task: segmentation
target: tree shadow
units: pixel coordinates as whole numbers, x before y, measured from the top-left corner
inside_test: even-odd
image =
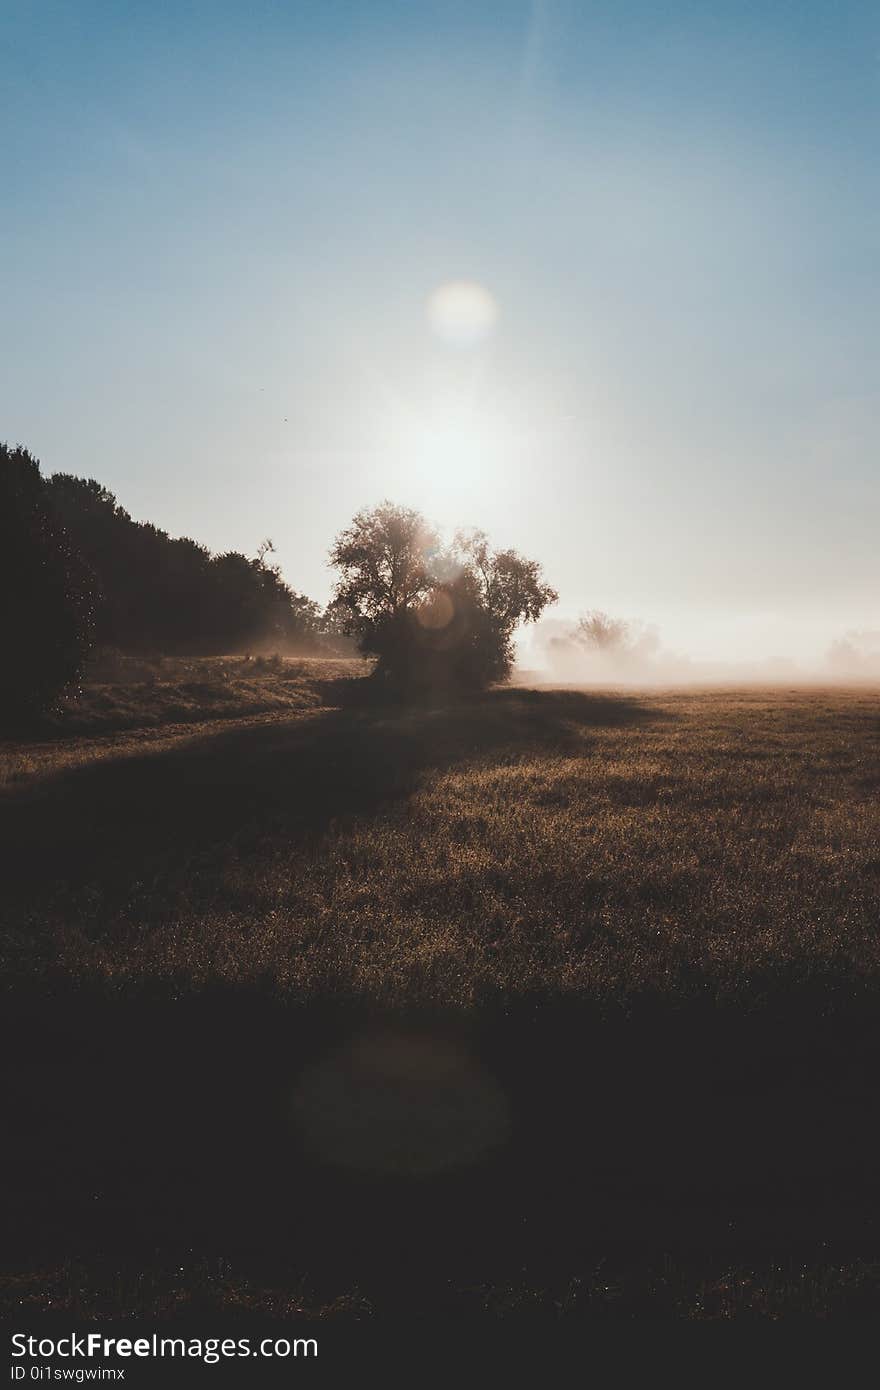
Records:
[[[668,1249],[675,1243],[788,1241],[807,1230],[854,1240],[876,1214],[877,1119],[869,1100],[878,1060],[872,1001],[853,1019],[829,1017],[827,978],[815,999],[780,1006],[764,1022],[739,1001],[724,1012],[699,992],[686,1009],[675,996],[629,1000],[624,1014],[605,1016],[586,999],[530,998],[484,1005],[478,1016],[424,1019],[424,1034],[485,1064],[509,1102],[512,1138],[480,1164],[417,1182],[339,1171],[308,1152],[290,1117],[304,1071],[385,1024],[378,1009],[326,996],[293,1009],[256,982],[186,997],[134,988],[102,993],[18,988],[3,1021],[17,1142],[5,1154],[2,1212],[10,1248],[24,1251],[172,1247],[289,1252],[343,1287],[366,1278],[404,1293],[414,1274],[477,1284],[495,1266],[504,1278],[527,1263],[553,1271],[579,1268],[584,1249]],[[87,920],[92,889],[101,930],[122,930],[134,879],[142,880],[148,899],[168,876],[240,856],[319,838],[345,817],[379,815],[410,795],[423,775],[473,762],[589,753],[601,729],[638,729],[671,715],[633,697],[507,688],[449,705],[353,704],[297,719],[259,723],[199,736],[146,756],[121,758],[57,776],[0,804],[8,867],[4,882],[37,923],[43,902]],[[412,1024],[395,1021],[396,1035],[411,1053]],[[375,1089],[384,1106],[391,1086],[380,1077]]]
[[[600,697],[582,692],[499,689],[452,704],[401,706],[378,700],[356,682],[336,681],[323,694],[342,706],[306,717],[253,724],[203,734],[144,755],[123,756],[48,776],[25,795],[13,795],[0,802],[0,829],[7,852],[6,897],[30,903],[50,897],[60,901],[83,886],[147,881],[168,863],[198,856],[248,855],[265,849],[267,838],[292,845],[321,837],[330,824],[378,812],[412,793],[422,775],[468,760],[586,752],[591,728],[634,726],[667,716],[633,698]]]

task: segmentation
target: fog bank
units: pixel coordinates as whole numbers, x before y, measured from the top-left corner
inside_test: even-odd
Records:
[[[798,658],[788,654],[709,657],[672,648],[664,643],[659,626],[636,619],[616,618],[595,609],[576,620],[548,619],[541,621],[525,637],[518,650],[517,676],[552,682],[621,685],[725,684],[743,682],[780,683],[880,683],[880,629],[847,629],[829,643],[817,639],[815,651],[804,654],[801,640]]]

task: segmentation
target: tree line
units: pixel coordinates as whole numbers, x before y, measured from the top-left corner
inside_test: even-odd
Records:
[[[175,539],[153,524],[134,521],[110,491],[97,482],[59,473],[45,480],[44,500],[90,569],[95,583],[95,642],[124,649],[211,654],[258,646],[314,648],[320,630],[320,609],[316,603],[291,589],[269,558],[273,544],[266,540],[252,559],[236,550],[214,555],[205,546],[189,538]]]
[[[97,645],[131,651],[203,655],[259,650],[330,654],[357,649],[373,659],[372,678],[380,687],[404,698],[427,690],[477,688],[505,677],[511,666],[515,627],[536,618],[558,596],[543,580],[540,566],[510,550],[494,551],[483,531],[458,532],[449,546],[418,512],[387,502],[359,513],[333,544],[329,560],[339,573],[332,601],[325,609],[287,584],[275,562],[271,541],[264,541],[253,558],[236,551],[214,554],[191,538],[174,539],[155,525],[134,521],[109,490],[96,481],[59,473],[43,478],[38,460],[24,447],[0,444],[0,589],[4,595],[3,640],[6,657],[0,673],[0,717],[7,721],[43,712],[77,687],[90,651]]]

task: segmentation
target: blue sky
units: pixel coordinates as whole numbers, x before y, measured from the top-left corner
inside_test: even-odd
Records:
[[[254,549],[267,533],[292,584],[322,599],[329,593],[326,549],[356,508],[388,496],[423,508],[442,525],[476,524],[543,560],[562,597],[562,617],[595,606],[658,623],[670,644],[704,655],[810,654],[847,627],[878,625],[878,328],[880,12],[872,3],[577,3],[573,0],[234,4],[5,3],[0,10],[0,162],[5,210],[0,226],[0,276],[5,330],[0,354],[0,436],[28,444],[45,467],[99,477],[133,514],[220,548]],[[467,348],[437,340],[425,318],[425,299],[438,284],[462,278],[486,286],[500,308],[496,330]]]

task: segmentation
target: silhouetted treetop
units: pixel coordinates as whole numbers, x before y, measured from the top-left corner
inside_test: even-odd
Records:
[[[386,501],[375,508],[358,512],[349,527],[338,536],[330,553],[330,562],[341,574],[335,589],[335,599],[363,624],[375,623],[409,609],[428,594],[434,581],[430,563],[440,552],[439,535],[416,511]]]

